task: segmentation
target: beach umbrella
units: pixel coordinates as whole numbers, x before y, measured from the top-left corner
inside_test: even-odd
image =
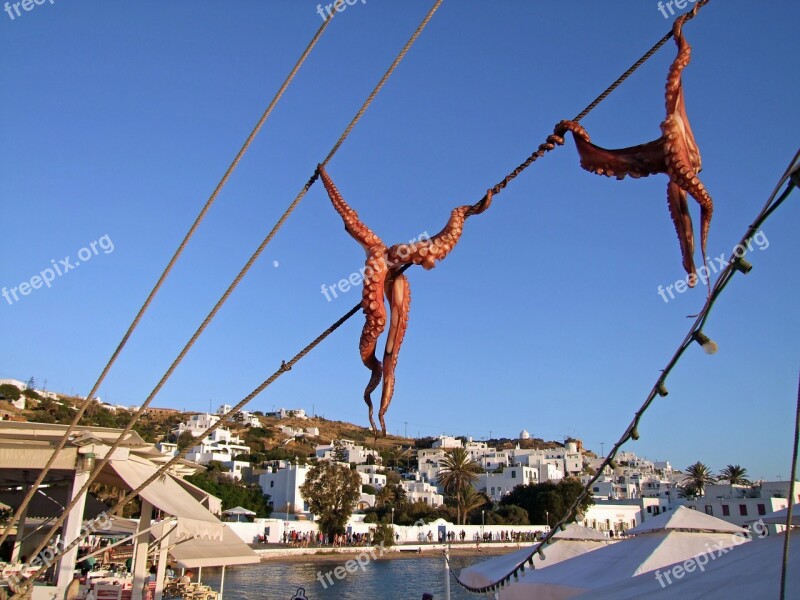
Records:
[[[256,512],[247,509],[240,506],[236,506],[236,507],[223,511],[223,515],[230,516],[235,518],[237,522],[241,522],[243,516],[246,522],[247,517],[254,517],[256,514]]]

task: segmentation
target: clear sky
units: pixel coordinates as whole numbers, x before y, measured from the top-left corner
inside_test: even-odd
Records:
[[[3,221],[0,286],[17,287],[65,258],[82,264],[12,302],[0,298],[0,377],[47,379],[47,389],[86,395],[189,225],[320,22],[315,1],[129,2],[48,0],[19,15],[0,12],[0,199]],[[617,182],[582,171],[572,139],[517,178],[485,214],[469,220],[457,249],[432,271],[409,271],[413,301],[387,425],[392,433],[516,436],[522,428],[547,439],[575,435],[596,451],[618,439],[704,302],[703,288],[688,291],[665,303],[657,291],[685,277],[665,198],[666,176]],[[555,2],[447,0],[328,168],[348,202],[389,245],[440,229],[454,206],[473,202],[542,142],[557,121],[574,116],[671,27],[654,1]],[[315,169],[430,6],[430,1],[361,0],[335,19],[218,200],[99,392],[104,401],[141,404],[210,308]],[[667,382],[671,394],[654,405],[641,424],[641,440],[625,447],[651,459],[669,459],[679,468],[701,459],[715,470],[737,462],[754,477],[788,477],[800,351],[798,297],[800,197],[797,192],[763,228],[764,245],[748,254],[754,271],[734,278],[705,328],[721,349],[712,357],[693,347]],[[687,108],[704,160],[702,179],[716,201],[708,254],[730,254],[798,147],[799,4],[793,1],[713,0],[684,31],[695,52],[684,77]],[[321,185],[316,184],[153,403],[198,411],[239,400],[361,298],[353,289],[328,302],[320,290],[361,268],[364,253],[345,232]],[[253,402],[251,410],[302,406],[326,417],[368,424],[361,393],[369,377],[358,356],[359,315]],[[664,116],[663,86],[675,48],[672,41],[583,122],[597,144],[620,148],[654,139]],[[689,200],[696,228],[700,210]]]

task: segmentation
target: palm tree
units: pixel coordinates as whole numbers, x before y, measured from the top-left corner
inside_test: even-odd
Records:
[[[478,480],[479,465],[471,459],[465,448],[461,447],[449,450],[441,462],[438,477],[438,483],[444,488],[447,493],[456,499],[458,524],[462,524],[462,505],[460,501],[460,495],[463,490],[474,487]]]
[[[715,483],[716,480],[707,466],[699,461],[694,464],[686,468],[686,477],[684,481],[686,486],[687,487],[691,486],[698,495],[702,496],[706,485]]]
[[[389,485],[385,485],[378,490],[375,496],[376,502],[376,507],[381,507],[393,501],[395,496],[392,489]]]
[[[487,497],[482,492],[478,492],[471,486],[463,489],[456,495],[456,501],[462,516],[462,523],[467,520],[467,517],[470,512],[485,505],[487,501]]]
[[[747,469],[738,465],[729,465],[719,473],[719,478],[727,480],[732,485],[751,485],[751,482],[747,478]]]

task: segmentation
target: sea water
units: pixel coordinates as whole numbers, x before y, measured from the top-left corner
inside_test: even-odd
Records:
[[[338,579],[331,573],[332,585],[324,574],[344,565],[350,557],[342,557],[341,561],[328,560],[316,560],[310,556],[307,560],[282,563],[271,561],[255,565],[225,568],[224,600],[290,600],[294,597],[304,598],[297,592],[301,588],[308,600],[370,600],[374,599],[401,600],[420,600],[425,592],[432,593],[434,600],[445,600],[445,564],[443,555],[437,556],[372,560],[352,573],[346,573],[343,579]],[[451,564],[457,574],[463,568],[491,557],[475,556],[451,557]],[[468,592],[450,578],[451,600],[464,600],[482,597]],[[218,591],[220,578],[220,569],[203,569],[202,581]],[[325,585],[317,578],[320,573]]]

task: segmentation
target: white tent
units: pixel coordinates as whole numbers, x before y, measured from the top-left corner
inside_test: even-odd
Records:
[[[532,598],[539,600],[563,600],[624,581],[643,573],[649,573],[706,552],[711,548],[728,548],[748,542],[744,535],[745,529],[713,517],[680,506],[676,511],[660,515],[629,531],[638,535],[547,567],[526,572],[517,582],[511,582],[501,591],[500,596],[503,600],[516,600]],[[497,573],[495,579],[502,577],[504,573]]]
[[[686,562],[677,565],[683,568],[678,579],[673,571],[674,565],[659,569],[659,579],[655,573],[648,573],[599,589],[595,589],[576,598],[588,600],[632,600],[642,598],[655,598],[659,600],[727,600],[731,598],[778,598],[784,538],[784,533],[744,544],[725,553],[707,553],[704,558],[698,557],[692,560],[695,565],[690,572],[686,571]],[[786,592],[786,598],[800,598],[800,531],[792,531]],[[702,561],[703,569],[698,568]]]
[[[539,555],[534,556],[534,567],[538,569],[560,562],[603,547],[612,542],[601,533],[595,530],[574,523],[554,536],[555,542],[544,548],[545,559],[541,559]],[[534,546],[538,547],[537,543],[519,550],[481,562],[475,565],[462,569],[459,575],[459,579],[468,585],[474,587],[483,587],[512,571],[516,566],[527,560]]]

